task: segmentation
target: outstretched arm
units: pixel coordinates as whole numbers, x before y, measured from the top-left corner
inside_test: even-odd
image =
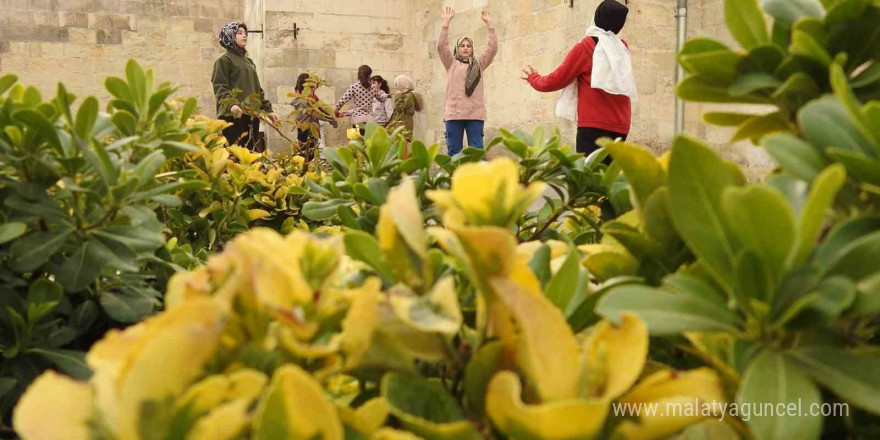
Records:
[[[493,61],[498,49],[498,43],[496,34],[491,15],[488,11],[484,10],[481,15],[481,19],[486,23],[488,31],[488,38],[487,45],[483,52],[479,58],[480,65],[484,71]]]
[[[453,59],[453,55],[449,48],[448,29],[455,12],[451,7],[447,7],[441,12],[442,22],[441,31],[437,41],[437,48],[439,56],[445,67],[448,70],[452,64]]]
[[[526,80],[535,90],[542,92],[550,92],[562,89],[575,80],[579,73],[583,71],[584,64],[587,63],[588,67],[593,63],[591,57],[586,57],[586,51],[584,51],[582,45],[579,43],[570,51],[560,66],[553,72],[546,76],[542,76],[535,71],[531,66],[528,66],[528,70],[524,69],[522,79]]]

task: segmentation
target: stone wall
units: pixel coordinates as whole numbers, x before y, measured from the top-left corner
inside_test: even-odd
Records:
[[[36,86],[46,96],[54,96],[58,82],[64,82],[70,91],[80,96],[95,95],[104,103],[109,96],[102,84],[106,76],[124,76],[124,65],[130,57],[138,60],[143,66],[155,69],[157,81],[170,81],[180,86],[179,96],[197,96],[204,112],[214,114],[214,102],[210,79],[213,63],[223,50],[216,41],[216,35],[224,23],[242,18],[244,0],[2,0],[0,11],[0,72],[15,72],[23,83]]]
[[[276,104],[279,116],[285,117],[289,110],[289,93],[293,91],[297,76],[303,72],[312,72],[326,79],[331,86],[319,89],[317,95],[326,102],[333,104],[356,79],[358,67],[363,64],[371,65],[374,75],[380,75],[391,83],[398,74],[412,75],[412,50],[414,46],[411,31],[411,0],[264,0],[266,32],[263,85],[270,99]],[[344,118],[339,129],[334,130],[328,126],[326,131],[328,145],[334,145],[345,141],[345,129],[350,120]],[[298,31],[294,36],[294,23]]]
[[[431,104],[419,130],[424,130],[424,137],[441,141],[443,137],[442,106],[446,78],[434,47],[440,28],[440,9],[448,4],[458,11],[450,29],[450,41],[464,35],[474,37],[478,52],[486,40],[485,27],[479,17],[480,10],[487,8],[494,15],[499,43],[499,53],[484,77],[487,94],[486,136],[492,138],[500,127],[517,127],[528,129],[538,125],[559,126],[565,139],[573,141],[577,124],[555,117],[555,105],[560,93],[538,93],[520,79],[522,68],[531,64],[542,74],[548,74],[560,64],[574,44],[583,38],[599,0],[575,0],[572,8],[562,0],[510,0],[506,1],[478,0],[417,0],[414,21],[421,34],[415,36],[421,40],[414,62],[414,74]],[[640,101],[633,109],[632,140],[658,150],[668,146],[673,136],[674,122],[675,43],[676,27],[674,2],[669,0],[634,0],[629,3],[630,11],[627,24],[621,35],[631,46]],[[703,128],[695,111],[689,111],[688,128],[700,134]],[[701,19],[700,7],[693,7],[689,21],[691,30],[697,29]]]
[[[325,78],[332,85],[319,91],[320,98],[332,104],[355,79],[358,65],[367,64],[391,82],[398,73],[412,76],[427,107],[416,116],[416,136],[427,141],[444,143],[443,114],[446,77],[435,48],[441,22],[440,11],[447,4],[458,11],[450,30],[450,41],[466,34],[474,39],[479,52],[486,44],[486,29],[478,14],[485,8],[493,13],[500,51],[484,76],[488,113],[485,136],[490,139],[503,127],[530,129],[538,125],[559,126],[566,141],[574,141],[575,123],[554,117],[554,109],[559,93],[537,93],[520,79],[522,67],[531,64],[544,75],[556,68],[573,45],[582,38],[599,0],[574,0],[574,8],[561,0],[4,0],[0,15],[0,72],[16,72],[25,83],[36,85],[45,94],[52,95],[60,79],[77,95],[94,94],[104,100],[103,77],[121,74],[129,56],[156,70],[158,78],[181,85],[179,96],[197,96],[205,114],[213,115],[214,99],[209,80],[213,62],[223,51],[216,42],[216,33],[226,21],[246,19],[251,31],[262,29],[264,34],[251,34],[249,49],[257,65],[265,91],[283,118],[289,110],[289,96],[299,72],[311,71]],[[621,35],[630,43],[641,101],[634,108],[631,139],[659,153],[668,147],[673,137],[676,21],[675,0],[631,0],[628,23]],[[758,176],[772,165],[764,151],[744,143],[729,145],[730,130],[701,124],[700,113],[713,107],[687,104],[686,131],[717,146],[725,156],[748,168],[751,176]],[[689,0],[689,36],[707,35],[732,43],[724,23],[723,0]],[[327,131],[330,146],[344,141],[344,127]],[[270,130],[271,146],[283,146]]]

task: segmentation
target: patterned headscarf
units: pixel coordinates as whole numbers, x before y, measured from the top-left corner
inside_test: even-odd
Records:
[[[454,49],[454,57],[460,62],[468,64],[468,67],[465,84],[465,91],[467,96],[470,97],[476,88],[481,78],[481,67],[479,62],[474,55],[473,48],[473,41],[468,37],[462,37],[457,42]],[[465,41],[471,42],[472,52],[471,56],[466,58],[459,55],[459,45]]]
[[[223,47],[234,51],[240,52],[244,50],[236,43],[236,34],[239,28],[243,27],[247,29],[244,23],[234,22],[229,22],[219,31],[219,39],[220,43]]]

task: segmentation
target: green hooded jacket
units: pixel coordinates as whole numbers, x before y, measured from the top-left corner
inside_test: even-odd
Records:
[[[240,102],[245,100],[251,94],[258,93],[262,102],[261,109],[268,112],[272,112],[271,102],[265,98],[265,93],[261,87],[254,62],[249,58],[243,50],[236,51],[227,48],[225,54],[218,58],[214,65],[212,80],[215,96],[217,100],[216,108],[218,117],[228,114],[228,109],[221,105],[221,100],[231,96],[232,90],[237,89],[243,90],[236,97]]]

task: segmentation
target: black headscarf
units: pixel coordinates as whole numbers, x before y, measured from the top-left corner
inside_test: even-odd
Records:
[[[617,34],[621,31],[625,24],[629,9],[623,4],[614,0],[604,0],[597,8],[595,12],[594,21],[595,25],[600,28]]]

